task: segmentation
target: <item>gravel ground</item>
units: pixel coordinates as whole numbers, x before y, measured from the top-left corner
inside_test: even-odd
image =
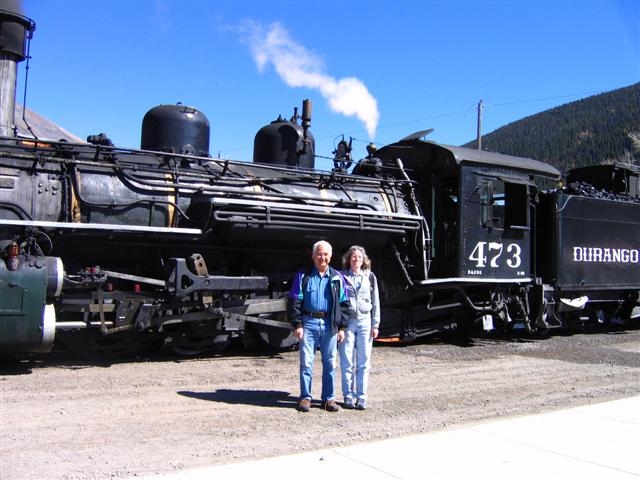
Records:
[[[512,340],[480,339],[467,346],[431,341],[402,346],[377,345],[374,349],[368,410],[329,413],[314,407],[308,414],[295,411],[298,392],[298,354],[294,351],[278,353],[250,353],[233,349],[220,356],[201,358],[117,358],[93,355],[89,358],[68,353],[3,360],[0,364],[0,469],[1,479],[117,479],[356,443],[442,429],[484,419],[532,413],[638,395],[640,391],[640,331],[555,336],[545,340]],[[313,391],[319,393],[320,381],[318,357]]]

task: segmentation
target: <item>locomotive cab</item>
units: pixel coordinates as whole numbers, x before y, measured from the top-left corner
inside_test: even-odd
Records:
[[[491,281],[498,279],[518,282],[530,280],[531,206],[530,197],[535,176],[559,179],[559,171],[547,164],[534,160],[463,148],[440,145],[410,137],[380,150],[378,154],[389,162],[396,157],[400,157],[407,173],[416,184],[416,192],[432,233],[431,260],[428,282],[445,279]]]
[[[418,139],[417,134],[378,150],[378,156],[389,166],[402,166],[405,175],[413,181],[415,196],[430,231],[429,271],[427,279],[412,277],[414,290],[427,297],[426,307],[404,312],[401,320],[404,337],[423,334],[439,322],[446,329],[449,322],[465,329],[481,321],[484,329],[491,330],[497,322],[508,328],[523,323],[529,330],[536,313],[529,307],[528,294],[534,278],[532,255],[533,216],[532,197],[535,177],[558,179],[561,175],[553,166],[534,160],[463,148],[440,145]]]

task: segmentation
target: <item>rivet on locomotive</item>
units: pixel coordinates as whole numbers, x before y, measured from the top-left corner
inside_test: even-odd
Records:
[[[640,221],[638,169],[623,165],[598,167],[570,173],[569,185],[605,182],[593,189],[615,191],[615,198],[582,194],[567,188],[539,192],[536,180],[560,180],[559,170],[541,161],[425,142],[425,130],[378,149],[369,145],[367,157],[352,165],[350,142],[339,142],[332,172],[315,170],[315,141],[311,132],[311,101],[287,120],[280,117],[256,133],[252,163],[212,158],[209,154],[209,121],[198,109],[183,105],[160,105],[150,110],[143,119],[140,151],[115,147],[105,135],[89,136],[87,144],[19,137],[14,121],[15,73],[36,24],[14,12],[0,12],[0,59],[3,105],[0,145],[0,352],[50,350],[57,338],[89,333],[96,342],[143,342],[181,352],[224,349],[234,337],[286,349],[296,344],[286,317],[286,296],[294,273],[309,264],[309,248],[316,240],[327,239],[339,253],[353,244],[364,244],[375,262],[383,303],[381,338],[407,340],[454,328],[507,331],[518,328],[538,334],[587,322],[629,322],[638,315]]]

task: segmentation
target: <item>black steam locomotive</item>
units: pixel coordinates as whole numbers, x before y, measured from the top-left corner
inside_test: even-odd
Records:
[[[286,297],[294,273],[308,264],[311,244],[325,238],[340,253],[354,243],[366,246],[375,263],[382,297],[381,338],[409,340],[456,326],[480,326],[486,330],[521,328],[538,333],[580,322],[630,321],[638,304],[640,217],[638,169],[617,165],[572,172],[568,184],[585,184],[595,178],[608,190],[615,190],[615,198],[579,195],[564,188],[542,193],[535,181],[561,179],[555,167],[535,160],[425,142],[423,131],[369,153],[348,172],[352,162],[349,144],[341,141],[331,172],[314,170],[315,141],[310,131],[311,104],[305,100],[301,117],[296,110],[290,121],[280,118],[261,129],[255,137],[253,164],[209,157],[209,122],[195,107],[163,104],[150,110],[143,120],[141,150],[116,148],[104,135],[90,137],[87,144],[18,137],[7,126],[0,138],[0,351],[49,351],[60,332],[91,332],[97,340],[142,341],[181,352],[224,348],[234,337],[285,348],[296,344],[286,317]],[[30,32],[24,17],[5,13],[2,20]],[[25,54],[14,47],[8,56],[18,62]]]

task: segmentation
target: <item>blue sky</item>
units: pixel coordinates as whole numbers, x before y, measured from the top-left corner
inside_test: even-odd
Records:
[[[155,105],[181,103],[197,107],[211,121],[211,156],[251,161],[255,132],[281,114],[288,119],[306,97],[313,101],[311,129],[316,139],[316,153],[329,157],[341,135],[354,138],[354,157],[364,157],[366,143],[387,144],[418,130],[435,129],[428,139],[456,146],[476,138],[478,101],[483,100],[482,131],[486,133],[527,116],[582,98],[640,82],[640,1],[527,1],[325,0],[321,1],[199,0],[23,0],[23,14],[36,21],[28,79],[27,106],[82,138],[105,131],[118,146],[138,148],[142,116]],[[18,103],[22,103],[25,62],[19,69]],[[330,169],[331,163],[320,161],[317,166]]]

